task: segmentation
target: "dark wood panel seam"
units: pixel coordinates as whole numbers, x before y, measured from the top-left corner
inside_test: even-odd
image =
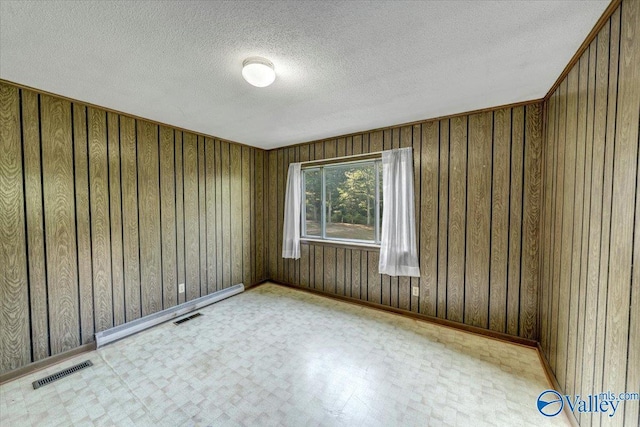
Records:
[[[42,192],[41,190],[42,200],[41,198],[43,217],[42,225],[43,229],[43,240],[44,260],[43,260],[45,275],[45,281],[47,317],[48,345],[48,354],[51,354],[52,350],[50,323],[49,314],[50,316],[50,300],[48,266],[46,230],[45,212],[45,201],[44,182],[43,161],[42,134],[42,116],[41,95],[37,94],[39,120],[38,121],[39,144],[41,164],[41,184]]]
[[[489,240],[489,249],[488,253],[489,261],[488,292],[487,297],[487,328],[491,329],[491,283],[493,260],[492,252],[493,236],[493,208],[494,204],[493,199],[494,195],[493,186],[494,181],[495,137],[495,112],[491,112],[491,141],[492,145],[491,150],[491,172],[490,203],[490,209]]]
[[[109,257],[110,263],[109,268],[112,280],[110,284],[111,288],[111,295],[112,327],[114,326],[116,317],[115,314],[115,299],[113,289],[113,247],[112,230],[111,201],[111,187],[110,183],[111,177],[110,171],[111,165],[110,159],[109,128],[109,123],[108,112],[105,111],[105,127],[106,169],[107,204],[108,227],[109,245]],[[72,121],[72,136],[73,134],[73,111],[71,111]],[[75,187],[75,161],[74,163],[74,189]],[[77,217],[76,219],[76,241],[77,239]],[[80,294],[78,294],[78,301],[80,301]],[[78,289],[81,287],[78,283]],[[78,259],[76,263],[80,263]],[[80,335],[80,339],[82,339],[82,335]],[[80,314],[80,308],[78,310]]]
[[[96,331],[95,300],[95,280],[93,280],[94,275],[93,260],[93,245],[90,243],[93,242],[93,233],[91,225],[92,224],[91,193],[91,168],[89,144],[89,120],[88,107],[84,106],[85,114],[85,133],[87,140],[86,160],[87,162],[87,202],[89,243],[90,241],[89,247],[91,263],[91,275],[92,279],[91,294],[91,299],[94,313],[92,313],[93,331]],[[49,295],[47,295],[47,299],[49,299]]]
[[[27,305],[30,341],[30,361],[33,362],[35,358],[35,354],[33,344],[35,342],[33,334],[33,325],[31,301],[31,280],[30,271],[31,269],[29,259],[29,236],[27,216],[27,198],[26,183],[25,162],[24,139],[23,116],[23,110],[22,89],[18,89],[19,126],[20,132],[20,144],[22,176],[23,206],[23,214],[25,219],[23,222],[25,241],[26,280],[27,296]]]
[[[466,158],[465,163],[465,207],[464,211],[465,211],[463,223],[464,223],[464,246],[462,268],[463,281],[462,286],[462,322],[466,324],[466,296],[467,276],[466,278],[467,271],[466,267],[467,261],[467,244],[468,226],[467,222],[469,201],[468,202],[469,172],[468,168],[469,156],[469,118],[467,117],[465,121],[466,125],[465,145],[466,143],[465,154]]]
[[[140,228],[140,208],[139,185],[139,168],[138,141],[138,122],[137,118],[134,122],[135,146],[136,162],[135,160],[136,168],[136,205],[138,230],[138,263],[140,264],[142,261],[141,253]],[[139,296],[140,312],[141,316],[144,316],[143,304],[142,289],[144,285],[142,281],[142,270],[141,265],[138,266],[139,284]]]
[[[450,228],[450,220],[451,216],[449,212],[451,208],[451,200],[450,191],[451,187],[450,183],[451,173],[451,167],[450,163],[451,159],[451,121],[452,120],[448,119],[447,146],[448,144],[447,157],[447,212],[448,210],[447,219],[447,240],[445,253],[447,258],[446,267],[446,275],[447,279],[445,282],[445,287],[448,287],[449,273],[449,259],[448,255],[450,250],[449,237],[451,233],[449,232]],[[448,297],[449,292],[445,289],[445,318],[448,319],[449,310]]]
[[[74,204],[74,223],[76,250],[76,272],[78,279],[77,283],[78,299],[78,321],[79,339],[82,345],[82,320],[81,309],[82,305],[81,301],[80,264],[80,252],[78,238],[78,218],[77,214],[78,210],[77,195],[76,162],[76,137],[75,133],[76,131],[74,123],[75,121],[75,116],[73,110],[74,105],[71,102],[70,107],[71,131],[72,165],[73,186],[74,192],[73,198]],[[41,157],[41,178],[42,176],[42,155]],[[29,269],[29,261],[27,256],[27,266]],[[38,117],[38,121],[39,123],[42,117]],[[42,193],[44,198],[44,184]],[[43,217],[44,215],[44,204],[43,206]],[[28,249],[28,238],[27,240],[27,251]],[[46,240],[45,235],[42,240]],[[26,217],[26,210],[25,212],[25,219]],[[45,258],[45,264],[46,262],[46,255]]]
[[[160,141],[161,128],[158,125],[156,134],[157,136],[158,164],[158,197],[159,213],[158,217],[159,223],[159,238],[160,268],[159,272],[160,288],[161,293],[160,298],[160,306],[163,310],[168,307],[165,307],[164,286],[164,271],[163,248],[164,248],[162,235],[163,231],[162,223],[163,219],[162,212],[162,179],[161,174],[162,166],[161,161],[162,153]]]
[[[173,143],[173,151],[174,175],[173,179],[174,185],[174,201],[175,223],[176,239],[175,243],[176,249],[176,263],[175,267],[176,273],[176,281],[179,282],[180,273],[179,272],[179,251],[178,247],[179,243],[177,230],[180,225],[178,223],[178,198],[177,193],[178,185],[177,181],[178,177],[177,172],[176,146],[175,129],[172,129]],[[176,304],[180,304],[180,299],[178,286],[177,285],[175,290],[176,296]]]
[[[627,347],[627,351],[625,380],[626,390],[630,390],[634,387],[629,382],[629,373],[631,369],[629,365],[631,358],[631,345],[629,345],[631,338],[632,323],[631,323],[633,308],[632,304],[633,302],[633,291],[634,287],[633,272],[633,263],[631,264],[630,279],[629,306],[630,308],[628,318],[627,339],[626,338]],[[640,174],[636,173],[636,184],[635,186],[636,190],[634,198],[633,230],[637,230],[637,205],[638,193],[637,189],[640,184],[640,180],[638,178]],[[638,150],[636,162],[636,171],[640,171],[640,150]],[[634,231],[632,239],[631,248],[635,248],[636,233]],[[627,413],[625,410],[624,414],[623,425],[626,420]],[[638,132],[638,145],[640,148],[640,132]],[[640,424],[640,412],[638,415],[639,426]],[[638,286],[637,282],[634,286]]]
[[[523,276],[522,272],[523,260],[523,255],[524,251],[523,246],[523,242],[525,223],[525,217],[524,206],[526,191],[525,179],[526,163],[527,139],[527,106],[525,106],[523,116],[522,149],[522,159],[521,194],[520,223],[520,261],[519,259],[520,269],[518,295],[518,315],[516,316],[517,322],[517,329],[519,336],[521,332],[521,311],[522,289]]]
[[[509,299],[509,289],[510,269],[511,237],[511,209],[512,189],[512,185],[513,155],[513,109],[510,109],[509,114],[510,125],[509,140],[509,189],[508,193],[509,195],[507,203],[508,207],[507,224],[507,238],[506,251],[507,249],[506,257],[507,261],[506,272],[506,279],[505,306],[504,327],[504,331],[508,330]]]
[[[122,181],[123,183],[122,174],[122,146],[120,138],[121,136],[121,116],[117,114],[118,120],[118,129],[119,151],[118,153],[119,157],[119,178],[121,201],[120,205],[121,223],[122,255],[122,265],[123,301],[123,315],[125,323],[127,322],[127,316],[128,312],[126,284],[127,282],[127,270],[125,267],[125,252],[124,247],[125,243],[124,230],[124,220],[125,216],[124,211],[123,193]]]
[[[612,160],[612,171],[610,196],[609,233],[609,240],[608,245],[609,247],[606,278],[607,282],[607,287],[604,320],[604,327],[603,334],[606,339],[607,335],[607,322],[609,303],[609,292],[608,279],[610,276],[611,256],[612,224],[611,212],[613,211],[615,169],[615,164],[617,117],[617,105],[620,79],[616,77],[616,85],[614,105],[612,113],[613,115],[613,129],[611,133],[613,137]],[[607,346],[605,345],[603,351],[603,356],[602,361],[603,365],[602,374],[602,380],[601,384],[604,384],[606,370],[604,366],[606,362]],[[618,26],[619,33],[618,38],[618,52],[619,52],[622,38],[622,12],[619,16],[620,22]],[[608,96],[609,90],[607,90],[607,104],[606,127],[608,129],[609,121],[608,115],[609,111],[609,98]],[[619,73],[621,56],[619,53],[617,66],[616,73]],[[609,59],[608,63],[611,64],[611,48],[608,49]],[[607,87],[609,89],[610,77],[609,72]],[[610,67],[608,71],[611,72]]]
[[[436,260],[435,291],[436,295],[435,300],[436,301],[435,308],[435,315],[437,318],[440,310],[439,304],[440,272],[440,214],[440,200],[441,180],[440,176],[441,172],[440,168],[441,164],[441,121],[437,121],[437,128],[438,131],[437,136],[437,171],[436,175],[437,179],[437,186],[436,207],[437,211],[436,218],[436,248],[435,252]],[[421,177],[420,181],[422,184],[422,157],[421,160],[421,171],[420,175]],[[421,140],[421,148],[423,150],[422,144],[425,142]],[[422,124],[421,126],[421,137],[422,135]]]

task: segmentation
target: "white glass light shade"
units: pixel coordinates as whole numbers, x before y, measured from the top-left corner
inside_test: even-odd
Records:
[[[246,59],[243,63],[242,75],[247,82],[252,85],[258,87],[264,87],[268,86],[274,82],[276,76],[273,64],[267,59],[259,57],[252,57]]]

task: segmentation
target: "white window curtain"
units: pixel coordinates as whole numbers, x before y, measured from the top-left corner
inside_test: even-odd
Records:
[[[290,163],[288,171],[288,176],[286,188],[284,212],[283,239],[282,258],[300,259],[300,233],[302,194],[301,171],[301,163]]]
[[[379,265],[379,273],[393,276],[420,276],[417,252],[417,245],[415,225],[414,186],[412,148],[402,148],[382,152],[383,178],[383,213],[381,233],[381,243]]]

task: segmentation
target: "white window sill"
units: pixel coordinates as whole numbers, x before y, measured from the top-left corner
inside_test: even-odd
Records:
[[[358,248],[380,250],[380,244],[364,243],[359,242],[344,240],[322,239],[318,239],[308,238],[302,237],[300,240],[302,244],[317,244],[329,246],[352,247]]]

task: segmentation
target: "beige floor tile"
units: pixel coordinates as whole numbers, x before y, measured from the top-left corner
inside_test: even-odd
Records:
[[[469,426],[506,426],[569,425],[564,415],[548,420],[538,413],[534,404],[539,393],[549,387],[535,350],[396,315],[336,301],[275,285],[267,284],[200,310],[203,315],[179,326],[168,323],[0,386],[0,423],[3,427],[16,426],[94,425],[143,426],[417,426],[434,425]],[[34,391],[30,382],[90,358],[94,366]]]

